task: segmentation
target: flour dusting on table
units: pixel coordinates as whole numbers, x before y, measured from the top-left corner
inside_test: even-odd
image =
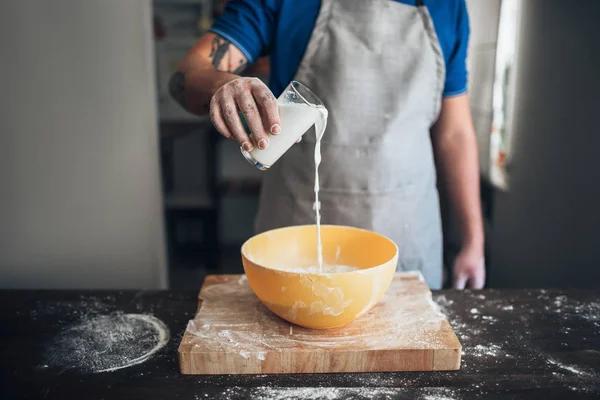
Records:
[[[496,368],[522,370],[527,370],[527,365],[515,365],[515,358],[525,358],[532,364],[545,366],[548,379],[561,379],[565,386],[579,393],[599,393],[600,372],[594,366],[594,349],[589,355],[587,360],[576,355],[584,349],[590,349],[591,341],[586,335],[600,335],[600,301],[596,300],[584,302],[556,291],[538,290],[526,292],[526,296],[516,294],[509,300],[496,295],[492,288],[483,297],[475,291],[464,291],[456,302],[445,293],[435,295],[434,299],[440,308],[447,316],[463,346],[462,370],[467,373],[494,373]],[[546,344],[535,340],[535,328],[540,322],[546,324],[550,321],[557,326],[556,339],[566,351],[557,352]],[[546,380],[532,377],[531,387],[547,385]],[[588,333],[581,336],[571,335],[577,329]],[[498,330],[506,332],[503,338],[497,334]]]
[[[570,372],[576,375],[583,376],[594,376],[593,374],[589,373],[578,368],[574,366],[568,365],[565,364],[557,361],[551,358],[549,358],[547,362],[549,364]]]
[[[485,296],[474,292],[465,291],[469,297],[468,307],[461,312],[455,308],[454,300],[449,299],[443,294],[438,294],[434,296],[434,301],[440,312],[445,314],[459,339],[463,347],[463,367],[471,361],[470,357],[481,359],[497,358],[499,360],[503,358],[510,358],[513,356],[505,350],[505,343],[491,343],[485,340],[486,331],[497,323],[497,319],[490,315],[483,314],[478,305],[491,303],[494,300],[487,300]],[[512,311],[512,306],[508,309],[506,305],[498,305],[499,309]],[[477,339],[482,339],[483,343],[476,344],[479,340]]]
[[[404,394],[404,398],[412,398],[418,400],[454,400],[461,397],[456,397],[454,390],[449,388],[409,388],[410,392],[406,392],[407,388],[397,387],[324,387],[319,386],[297,387],[273,387],[269,386],[247,387],[234,386],[226,389],[219,393],[194,397],[198,400],[204,398],[218,398],[222,400],[246,399],[255,400],[263,399],[276,400],[335,400],[339,399],[348,400],[380,400],[397,398]]]
[[[59,333],[51,347],[47,351],[45,365],[68,369],[73,368],[86,372],[109,372],[142,363],[166,345],[169,339],[169,330],[162,321],[150,315],[114,313],[107,315],[98,315],[86,316],[78,323],[68,326]]]

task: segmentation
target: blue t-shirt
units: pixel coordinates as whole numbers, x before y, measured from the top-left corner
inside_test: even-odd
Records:
[[[230,0],[226,5],[223,15],[216,20],[210,30],[228,40],[239,48],[250,64],[263,55],[270,55],[271,76],[268,82],[275,96],[279,95],[295,75],[307,46],[320,9],[321,0]],[[465,0],[424,0],[432,19],[445,60],[446,70],[444,96],[451,96],[464,93],[467,89],[467,80],[466,59],[469,34],[469,23]],[[417,0],[389,0],[415,6]]]

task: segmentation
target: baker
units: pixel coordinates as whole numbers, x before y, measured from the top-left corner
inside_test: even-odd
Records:
[[[453,286],[479,288],[484,286],[483,233],[479,192],[478,156],[467,91],[466,58],[469,30],[465,0],[310,0],[296,1],[274,0],[232,0],[227,3],[224,13],[190,50],[169,83],[169,92],[187,110],[200,115],[209,113],[214,126],[223,136],[236,140],[247,151],[269,147],[269,134],[276,135],[281,131],[276,98],[292,79],[300,81],[316,93],[329,111],[328,126],[322,141],[321,190],[322,223],[355,226],[375,231],[393,239],[399,248],[399,271],[420,270],[431,288],[436,289],[442,285],[442,237],[440,211],[436,181],[438,174],[444,183],[461,231],[462,246],[453,266]],[[258,232],[285,226],[314,223],[313,200],[315,135],[305,135],[305,140],[294,146],[264,174],[256,225]],[[271,74],[268,87],[258,79],[238,75],[261,55],[270,55]],[[243,113],[254,139],[250,141],[238,114]]]

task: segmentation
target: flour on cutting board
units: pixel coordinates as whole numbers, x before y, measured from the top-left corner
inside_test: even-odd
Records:
[[[94,315],[86,316],[79,322],[67,327],[61,331],[47,351],[45,365],[63,368],[74,368],[88,372],[110,372],[142,363],[147,360],[166,345],[169,339],[169,330],[162,321],[152,316],[143,314],[134,314],[114,313],[107,315]]]
[[[194,345],[194,351],[222,351],[236,353],[246,358],[266,359],[269,351],[283,351],[296,348],[300,345],[309,345],[313,348],[328,349],[339,347],[363,349],[368,348],[386,348],[392,343],[401,343],[409,348],[442,348],[443,344],[439,331],[445,316],[433,309],[429,291],[425,296],[423,292],[408,293],[402,280],[394,280],[395,290],[389,290],[377,305],[376,310],[363,316],[360,322],[338,329],[329,330],[325,336],[322,332],[291,325],[268,310],[254,295],[249,285],[240,285],[237,280],[208,286],[202,290],[203,308],[211,312],[199,313],[194,320],[190,320],[186,330],[191,334],[190,343]],[[315,295],[339,296],[342,300],[342,294],[324,287],[314,287]],[[231,306],[232,297],[236,302],[236,312],[232,312]],[[296,304],[296,308],[309,307],[305,304]],[[401,298],[402,307],[396,307]],[[197,342],[193,337],[204,339]],[[390,303],[395,306],[385,306]]]

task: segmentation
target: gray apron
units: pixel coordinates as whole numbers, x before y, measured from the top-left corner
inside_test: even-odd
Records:
[[[320,196],[322,223],[353,226],[374,231],[392,238],[399,248],[398,271],[420,270],[431,289],[440,288],[442,280],[442,236],[435,166],[429,129],[439,116],[445,73],[445,64],[431,18],[424,4],[416,7],[389,0],[323,0],[313,32],[295,78],[317,94],[329,111],[328,125],[322,140],[322,162],[319,169],[321,186]],[[313,127],[300,144],[295,145],[265,173],[256,223],[257,232],[293,225],[314,224],[314,156],[315,136]]]

